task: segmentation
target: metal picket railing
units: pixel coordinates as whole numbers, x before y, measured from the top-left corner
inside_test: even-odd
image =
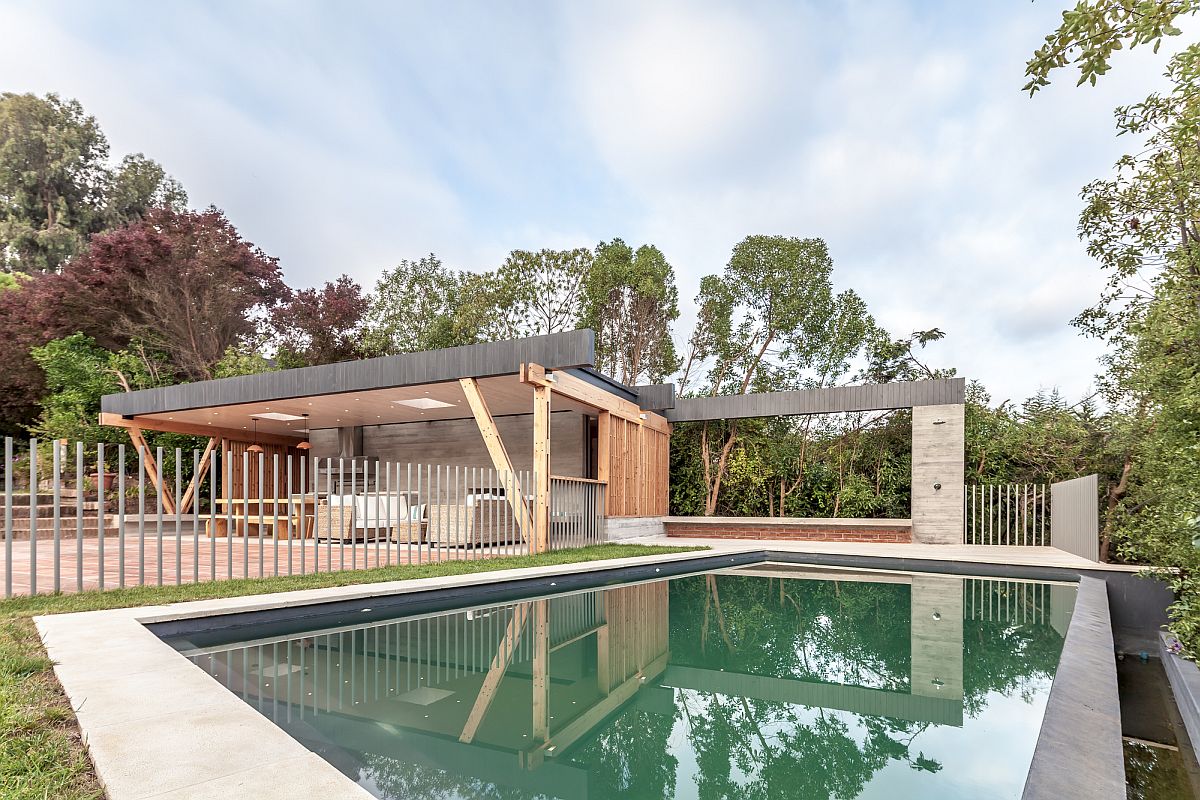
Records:
[[[588,479],[551,476],[551,506],[550,549],[555,550],[588,546],[601,543],[605,537],[602,523],[604,514],[606,486],[604,482]]]
[[[1036,546],[1050,546],[1050,502],[1049,483],[1025,484],[1010,483],[969,485],[965,486],[963,516],[964,540],[965,544]]]
[[[534,474],[473,467],[301,455],[278,448],[252,452],[244,444],[208,451],[29,441],[27,448],[6,437],[2,482],[4,596],[283,575],[528,554],[537,550],[527,514],[513,509],[531,508]],[[579,479],[552,478],[549,549],[565,549],[599,543],[603,535],[604,484]]]

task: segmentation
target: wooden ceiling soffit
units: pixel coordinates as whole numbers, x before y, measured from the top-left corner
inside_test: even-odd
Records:
[[[122,415],[102,412],[99,417],[99,423],[106,426],[168,432],[213,438],[217,437],[240,442],[254,442],[293,447],[305,440],[301,437],[296,437],[260,432],[256,434],[249,430],[224,428],[212,425],[207,425],[143,417],[124,418]]]

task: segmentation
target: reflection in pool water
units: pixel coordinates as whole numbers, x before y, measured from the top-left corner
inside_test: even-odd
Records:
[[[366,624],[347,623],[226,644],[211,638],[173,641],[191,660],[378,797],[399,800],[501,798],[703,798],[1019,798],[1074,599],[1074,586],[921,574],[849,572],[780,565],[763,566]]]

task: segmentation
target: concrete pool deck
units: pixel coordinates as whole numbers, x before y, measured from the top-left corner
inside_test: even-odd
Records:
[[[793,542],[798,548],[741,541],[714,546],[710,552],[691,552],[322,589],[155,606],[39,617],[35,620],[58,677],[75,712],[101,781],[112,800],[249,796],[268,800],[298,797],[367,798],[371,795],[178,653],[146,625],[249,612],[265,612],[390,595],[399,597],[445,590],[499,592],[516,582],[530,595],[589,580],[603,582],[602,571],[635,569],[646,579],[763,560],[775,551],[793,561],[819,543]],[[866,545],[872,552],[883,547],[902,548],[900,556],[879,552],[867,553],[881,558],[878,569],[906,569],[890,560],[933,560],[932,554],[912,552],[913,545]],[[975,553],[976,560],[948,557],[939,560],[966,565],[955,571],[970,575],[970,565],[1009,566],[997,553]],[[1071,563],[1052,553],[1054,564],[1041,559],[1031,566],[1096,570],[1094,562]],[[859,548],[838,542],[836,552],[856,557]]]

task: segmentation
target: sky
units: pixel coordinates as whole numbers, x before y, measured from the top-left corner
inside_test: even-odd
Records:
[[[1106,175],[1130,143],[1115,137],[1111,110],[1159,88],[1168,52],[1126,51],[1097,87],[1074,87],[1076,76],[1064,71],[1034,99],[1022,93],[1024,62],[1058,20],[1067,0],[816,2],[467,3],[463,2],[23,2],[0,0],[0,91],[56,92],[79,100],[108,134],[114,157],[138,151],[156,159],[186,187],[192,205],[221,207],[244,236],[278,259],[291,286],[314,286],[346,272],[370,289],[381,270],[434,251],[451,267],[494,269],[510,250],[586,246],[614,238],[658,245],[676,269],[683,314],[675,338],[687,340],[701,277],[722,270],[735,243],[751,233],[822,238],[831,247],[836,288],[857,290],[878,322],[897,336],[936,326],[948,336],[925,352],[932,364],[983,382],[996,402],[1056,387],[1073,400],[1090,392],[1103,345],[1078,335],[1069,320],[1097,298],[1104,279],[1075,234],[1083,184]]]

